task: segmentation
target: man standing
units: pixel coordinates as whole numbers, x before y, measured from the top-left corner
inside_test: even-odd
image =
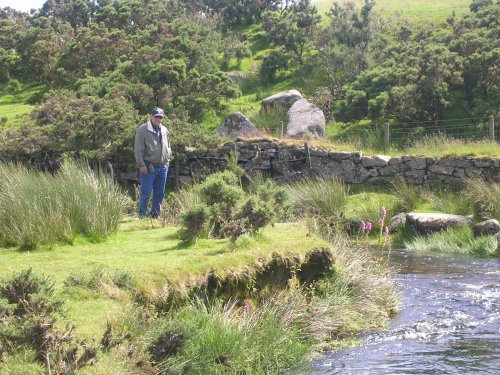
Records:
[[[168,164],[171,151],[170,144],[170,135],[166,127],[161,124],[164,117],[164,113],[163,109],[157,107],[152,110],[150,120],[139,126],[136,132],[134,150],[136,165],[139,170],[140,178],[139,211],[139,217],[145,217],[147,213],[147,205],[152,192],[153,196],[150,216],[153,218],[158,218],[162,201],[164,197],[168,168]]]

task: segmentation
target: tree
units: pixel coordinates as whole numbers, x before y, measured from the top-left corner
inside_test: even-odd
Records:
[[[313,46],[313,38],[317,28],[321,19],[315,7],[311,5],[311,0],[300,0],[293,3],[282,12],[276,11],[268,11],[263,14],[263,26],[267,33],[267,37],[276,47],[282,47],[282,51],[290,56],[290,58],[301,66],[305,63],[305,55]]]

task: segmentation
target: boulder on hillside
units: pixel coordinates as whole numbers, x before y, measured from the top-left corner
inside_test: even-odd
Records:
[[[317,138],[322,138],[324,134],[326,122],[323,112],[318,108],[314,106],[305,99],[301,99],[296,101],[287,113],[287,125],[286,136],[296,138],[300,138],[304,136],[311,136]]]
[[[475,236],[486,235],[493,235],[499,232],[500,232],[500,222],[497,220],[493,219],[489,219],[476,224],[472,228]]]
[[[221,135],[226,136],[232,139],[251,137],[256,137],[261,136],[261,132],[249,121],[247,117],[240,112],[235,112],[226,118],[219,126],[216,130],[217,133]]]
[[[266,98],[261,101],[261,107],[262,111],[265,111],[274,109],[278,109],[286,113],[292,106],[297,100],[302,99],[302,96],[300,92],[296,90],[291,90],[279,93]]]
[[[472,216],[465,216],[448,214],[432,213],[415,213],[411,212],[406,215],[406,224],[415,234],[426,235],[435,232],[441,231],[451,227],[456,227],[462,225],[470,225],[472,222]]]

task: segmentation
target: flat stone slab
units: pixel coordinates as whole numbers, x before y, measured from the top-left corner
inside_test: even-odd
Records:
[[[468,216],[434,213],[415,213],[411,212],[406,215],[406,225],[416,234],[426,235],[432,233],[444,230],[450,227],[456,227],[462,225],[472,225],[472,217]]]

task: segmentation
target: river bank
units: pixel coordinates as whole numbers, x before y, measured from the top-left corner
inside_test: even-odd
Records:
[[[499,278],[500,259],[476,259],[459,255],[431,254],[421,255],[405,251],[396,251],[392,258],[392,263],[398,270],[393,279],[401,296],[401,300],[398,317],[390,323],[390,330],[362,336],[362,346],[329,353],[323,359],[315,362],[309,374],[494,374],[500,366],[500,289],[498,283]]]

